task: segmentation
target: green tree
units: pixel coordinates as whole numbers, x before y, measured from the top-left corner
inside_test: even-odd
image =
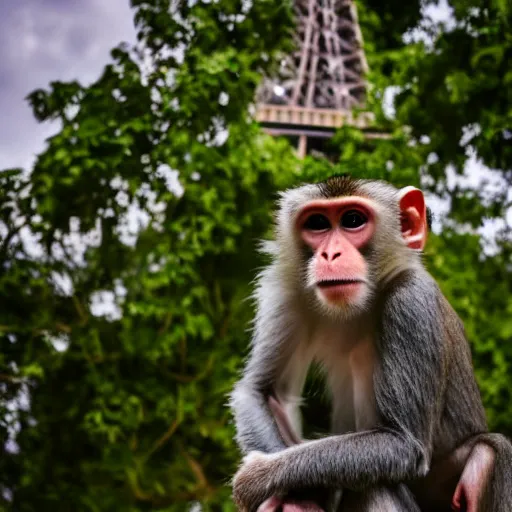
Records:
[[[359,130],[345,126],[331,142],[340,150],[339,162],[331,166],[320,160],[310,160],[304,170],[309,178],[325,176],[333,172],[346,172],[355,176],[388,180],[399,186],[418,185],[433,197],[442,198],[446,204],[447,215],[436,219],[438,234],[431,234],[425,253],[425,262],[464,321],[473,352],[476,371],[491,428],[512,436],[510,376],[512,369],[512,266],[512,228],[510,221],[512,210],[512,95],[509,88],[512,51],[512,6],[507,2],[451,1],[452,17],[448,22],[435,22],[425,16],[419,17],[418,6],[413,3],[406,6],[360,0],[359,13],[370,68],[368,108],[375,114],[375,127],[389,136],[381,139],[368,138]],[[475,187],[462,178],[470,156],[484,168],[481,186]],[[390,87],[396,91],[392,115],[387,112],[383,100]],[[417,21],[416,34],[423,34],[415,43],[411,29]],[[408,44],[398,44],[403,32],[408,33]],[[401,21],[391,25],[386,21],[395,16]],[[423,9],[436,2],[423,2]],[[402,17],[395,9],[406,9]]]
[[[413,185],[421,187],[432,197],[442,198],[446,204],[447,216],[436,218],[437,234],[430,234],[424,260],[464,322],[473,353],[475,368],[491,428],[512,436],[510,376],[512,369],[512,266],[512,227],[509,220],[512,210],[512,95],[509,87],[512,50],[512,8],[507,2],[451,1],[452,16],[448,23],[436,22],[421,14],[419,4],[359,0],[358,9],[370,70],[369,81],[371,85],[366,108],[375,114],[374,129],[388,136],[380,138],[369,138],[359,129],[343,127],[332,140],[331,147],[341,155],[334,165],[320,159],[308,159],[302,174],[305,179],[321,179],[335,172],[344,172],[356,177],[385,179],[398,186]],[[462,177],[470,156],[487,170],[479,188],[453,177]],[[395,89],[392,116],[385,110],[385,93]],[[483,228],[495,220],[490,238]],[[425,9],[437,2],[423,2],[420,8]]]
[[[247,115],[261,74],[272,69],[277,51],[288,51],[292,25],[289,4],[280,0],[198,2],[132,1],[140,44],[135,49],[122,45],[112,51],[113,61],[94,84],[86,88],[77,83],[52,83],[48,89],[34,91],[29,98],[38,120],[58,119],[62,125],[29,174],[14,170],[0,174],[2,229],[0,289],[0,335],[2,339],[0,379],[3,395],[0,437],[4,443],[16,432],[17,454],[10,440],[0,462],[5,509],[21,511],[46,510],[185,510],[197,500],[217,510],[232,510],[226,478],[234,472],[238,455],[232,440],[233,430],[225,403],[247,347],[247,326],[251,317],[250,283],[260,262],[254,248],[268,227],[275,191],[288,183],[299,167],[289,145],[264,135]],[[109,314],[93,314],[100,298],[112,301]]]
[[[301,180],[318,180],[334,172],[390,180],[397,185],[419,185],[449,201],[449,215],[436,221],[443,229],[431,237],[424,259],[466,324],[491,425],[512,433],[508,385],[512,309],[509,231],[498,233],[495,254],[485,257],[477,229],[487,219],[501,217],[508,206],[505,191],[474,190],[449,184],[447,166],[461,172],[469,148],[505,179],[510,179],[510,94],[506,88],[510,56],[510,8],[505,2],[454,1],[454,28],[436,25],[423,18],[421,9],[433,2],[357,2],[371,73],[368,107],[376,116],[375,126],[390,137],[371,140],[358,130],[345,126],[331,142],[341,156],[335,164],[311,157],[299,163],[286,142],[265,136],[248,115],[261,74],[274,72],[281,52],[290,52],[293,26],[289,4],[280,0],[219,0],[215,2],[156,0],[131,0],[140,43],[133,48],[121,44],[111,52],[113,61],[92,86],[55,82],[29,96],[37,120],[59,119],[61,126],[29,174],[16,169],[0,173],[0,392],[0,438],[9,448],[0,459],[1,502],[5,510],[181,511],[200,501],[205,510],[233,510],[227,484],[238,459],[226,400],[247,351],[251,281],[261,261],[255,250],[258,240],[268,232],[276,190]],[[431,37],[429,43],[404,43],[403,34],[418,26]],[[383,111],[382,100],[388,87],[397,87],[394,117]],[[469,125],[477,133],[465,147],[459,141]],[[97,314],[100,298],[111,302],[108,314]]]
[[[378,141],[369,161],[382,173],[384,160],[393,164],[392,180],[409,167],[411,179],[418,168],[417,179],[422,188],[444,199],[448,205],[448,216],[437,219],[442,228],[440,236],[433,236],[426,252],[426,262],[464,321],[473,350],[475,364],[491,427],[512,436],[510,377],[512,366],[512,266],[512,221],[512,95],[510,85],[512,78],[512,4],[502,1],[450,0],[451,19],[446,24],[423,17],[418,27],[424,35],[418,42],[383,51],[369,49],[369,61],[375,86],[373,100],[378,121],[393,134],[392,149],[388,141]],[[382,110],[382,93],[388,85],[396,87],[394,119],[387,119]],[[476,187],[462,177],[470,157],[483,167],[481,185]],[[363,27],[370,40],[384,28],[372,12],[364,11]],[[424,2],[424,8],[435,2]]]

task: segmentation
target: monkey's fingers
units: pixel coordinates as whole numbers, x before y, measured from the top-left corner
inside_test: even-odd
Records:
[[[258,507],[257,512],[277,512],[279,511],[282,504],[282,500],[279,498],[274,496],[270,498],[265,501]]]
[[[452,498],[452,500],[451,507],[454,512],[460,512],[465,501],[464,492],[461,485],[458,485]]]
[[[287,502],[283,503],[282,508],[283,512],[324,512],[324,509],[320,507],[320,506],[313,502],[305,501],[298,501],[296,502],[291,502],[287,503]]]
[[[478,500],[477,495],[475,490],[467,487],[465,483],[459,483],[452,498],[452,510],[455,512],[478,512]]]
[[[456,511],[477,512],[486,482],[494,464],[495,458],[495,453],[491,447],[483,443],[479,443],[473,449],[462,474],[452,499],[452,509]]]

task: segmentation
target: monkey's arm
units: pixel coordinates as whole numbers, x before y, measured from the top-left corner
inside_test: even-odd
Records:
[[[246,370],[246,374],[237,384],[231,396],[231,407],[234,415],[236,426],[236,438],[239,446],[244,453],[257,450],[266,453],[272,453],[285,449],[287,445],[279,431],[269,407],[268,399],[274,392],[272,386],[268,387],[263,385],[264,377],[256,372],[261,363],[257,362],[259,350],[252,354]]]
[[[444,373],[443,336],[438,308],[438,289],[428,276],[420,278],[408,278],[388,293],[382,312],[383,321],[380,327],[379,362],[374,381],[377,408],[380,421],[378,427],[370,431],[334,436],[304,443],[270,455],[252,454],[234,479],[234,497],[243,510],[256,510],[257,505],[272,495],[281,495],[290,490],[316,487],[363,489],[372,485],[396,483],[427,474],[431,458],[433,430],[440,413],[445,378]]]
[[[281,399],[300,394],[309,364],[309,360],[301,347],[301,336],[304,336],[304,322],[299,319],[292,303],[294,298],[275,285],[278,281],[274,274],[276,268],[270,267],[260,277],[259,285],[256,291],[257,307],[251,353],[242,378],[236,385],[231,397],[231,407],[235,419],[238,444],[245,453],[256,450],[266,453],[272,453],[285,449],[288,445],[279,430],[269,406],[268,398],[279,393]],[[302,333],[295,331],[298,325],[303,326]]]

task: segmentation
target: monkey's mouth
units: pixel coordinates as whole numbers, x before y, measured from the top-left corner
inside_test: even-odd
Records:
[[[334,279],[330,280],[323,280],[318,282],[317,285],[320,288],[328,288],[333,287],[353,285],[358,284],[362,284],[364,280],[356,279]]]

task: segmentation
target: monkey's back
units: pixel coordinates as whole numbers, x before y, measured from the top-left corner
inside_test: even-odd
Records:
[[[471,352],[462,322],[445,297],[439,294],[439,308],[442,314],[447,343],[447,377],[444,401],[444,406],[434,441],[434,454],[441,454],[454,448],[473,435],[488,431],[487,423],[479,389],[474,374]]]
[[[443,337],[448,342],[444,345],[445,375],[446,381],[444,393],[440,400],[444,404],[434,432],[432,458],[429,474],[409,484],[422,511],[450,512],[452,497],[472,448],[472,443],[468,441],[483,433],[488,432],[487,423],[479,389],[474,375],[471,352],[462,321],[446,299],[439,290],[437,306],[444,332]]]

